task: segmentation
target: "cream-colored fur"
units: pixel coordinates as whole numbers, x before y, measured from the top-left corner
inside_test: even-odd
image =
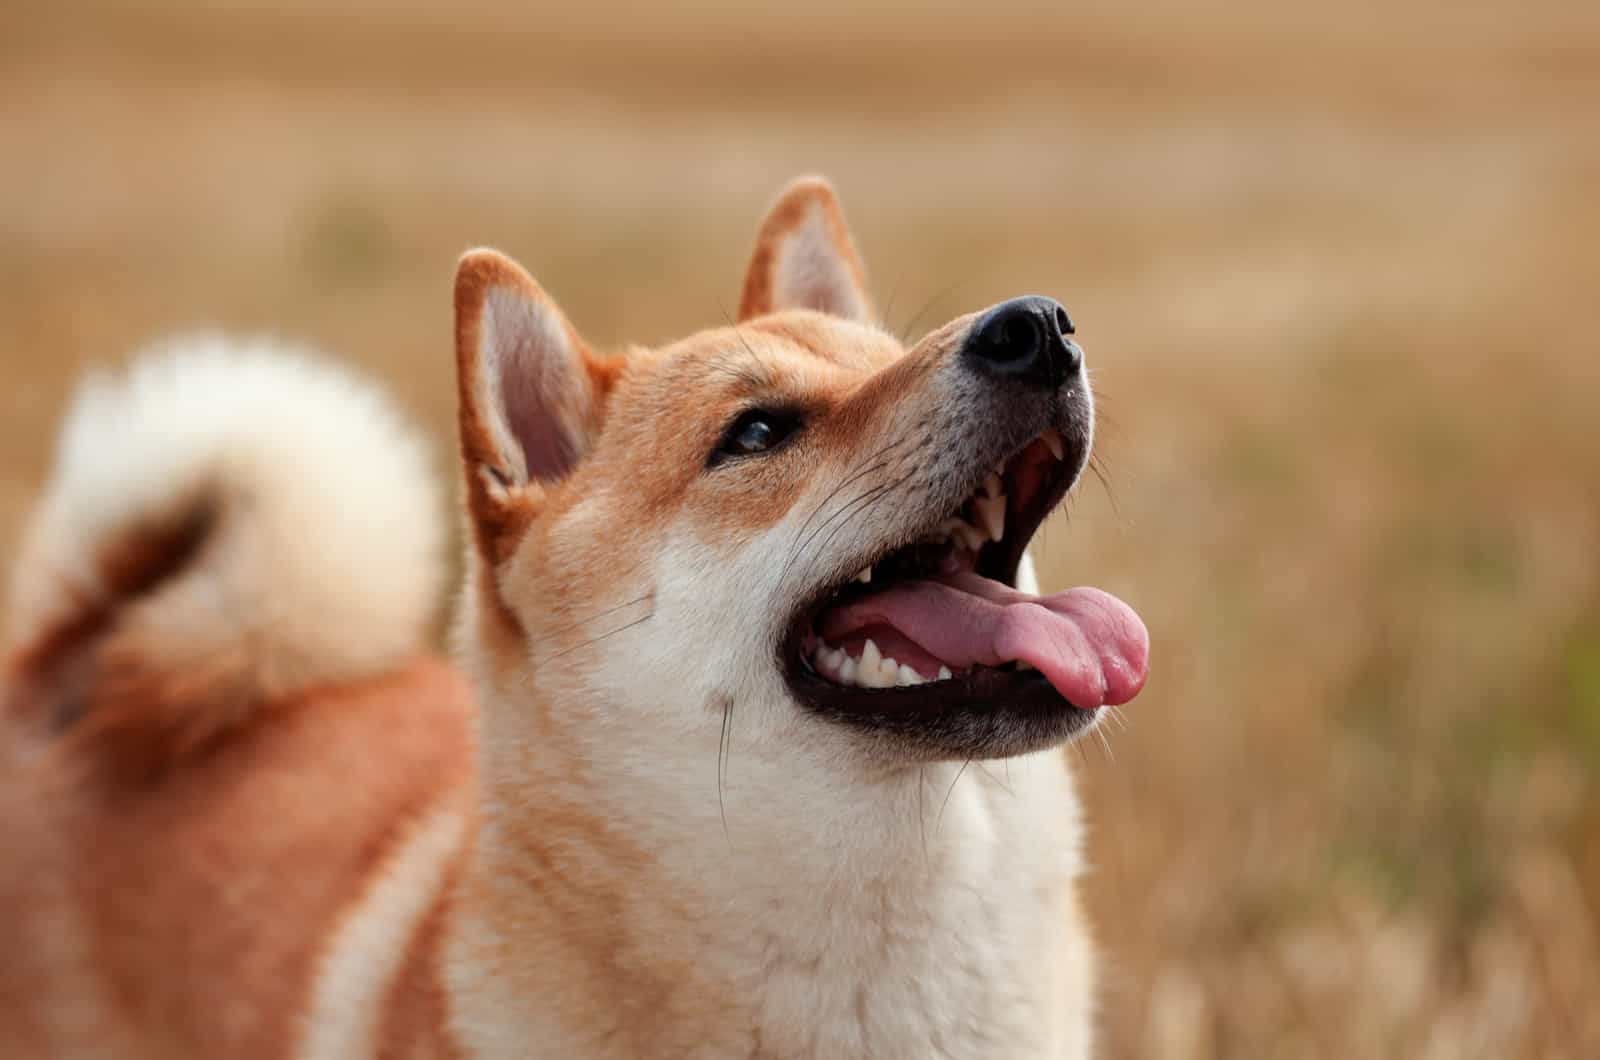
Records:
[[[386,995],[401,968],[413,935],[442,890],[443,878],[463,840],[468,818],[458,800],[450,800],[430,812],[410,828],[394,853],[369,880],[365,891],[343,918],[337,933],[326,942],[304,1022],[304,1035],[296,1054],[299,1060],[338,1060],[373,1056],[378,1052]]]
[[[196,560],[149,595],[117,610],[117,635],[151,646],[169,672],[209,671],[220,658],[238,670],[216,684],[235,705],[274,700],[320,683],[379,673],[417,649],[438,607],[443,580],[444,523],[435,471],[421,439],[380,391],[346,371],[274,343],[195,335],[150,348],[125,373],[92,375],[82,386],[64,423],[53,473],[14,565],[8,642],[19,645],[79,612],[118,606],[96,560],[125,536],[178,521],[202,506],[215,514]]]

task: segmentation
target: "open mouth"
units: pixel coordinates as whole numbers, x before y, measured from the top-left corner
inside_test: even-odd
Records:
[[[1126,702],[1138,693],[1146,677],[1148,648],[1144,624],[1126,604],[1097,589],[1080,588],[1041,597],[1018,591],[1014,584],[1022,554],[1041,523],[1069,489],[1083,461],[1056,431],[1047,431],[982,475],[972,495],[953,512],[928,525],[913,543],[869,559],[854,578],[821,593],[796,617],[785,646],[787,674],[796,695],[817,710],[866,727],[908,730],[917,725],[951,726],[960,714],[961,743],[968,751],[1006,753],[1058,741],[1090,723],[1098,707]],[[972,747],[977,714],[988,735]],[[1020,723],[1027,732],[1005,733],[1006,722]]]

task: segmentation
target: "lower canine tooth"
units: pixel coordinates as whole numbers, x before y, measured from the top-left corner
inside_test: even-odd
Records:
[[[1063,459],[1064,454],[1064,441],[1059,432],[1052,429],[1041,433],[1041,438],[1057,460]]]
[[[872,568],[869,566],[864,568],[856,575],[854,580],[861,583],[871,583]]]

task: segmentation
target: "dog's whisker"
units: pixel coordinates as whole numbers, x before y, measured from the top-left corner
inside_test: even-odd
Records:
[[[711,369],[722,372],[745,383],[753,390],[762,390],[770,387],[770,381],[748,370],[721,360],[715,360],[707,359],[706,366]]]
[[[730,364],[725,355],[706,360],[708,366],[734,376],[748,383],[755,389],[772,389],[774,385],[770,367],[756,353],[745,338],[737,323],[727,311],[725,306],[719,305],[719,310],[747,355],[751,368],[744,368],[738,365]]]
[[[977,767],[989,780],[1007,792],[1007,794],[1014,798],[1016,793],[1011,787],[1009,781],[1003,782],[993,773],[980,763]],[[1009,759],[1006,759],[1007,765],[1009,764]]]
[[[820,511],[846,487],[866,475],[882,469],[888,465],[889,461],[884,460],[855,474],[834,488],[813,511],[806,521],[795,534],[796,538],[802,538],[811,522]],[[805,537],[797,543],[796,554],[800,554],[812,538]],[[817,530],[825,529],[831,519],[837,516],[839,508]],[[855,501],[845,502],[842,507],[846,508]]]
[[[805,571],[808,577],[818,557],[824,554],[834,538],[843,529],[870,512],[883,497],[890,494],[901,485],[912,477],[912,472],[892,482],[878,486],[861,495],[819,528],[817,534],[824,530],[840,516],[849,516],[842,522],[838,522],[821,544],[814,549]],[[861,507],[852,513],[850,509],[855,508],[859,503]]]
[[[844,489],[862,477],[884,467],[889,463],[888,454],[908,442],[910,438],[903,438],[890,443],[874,453],[864,457],[847,472],[846,477],[827,494],[809,514],[795,534],[797,538],[803,536],[821,510]],[[866,461],[883,457],[869,468],[861,469]]]
[[[721,727],[717,756],[717,787],[720,817],[725,839],[731,844],[731,838],[728,828],[724,796],[727,755],[731,750],[729,742],[733,696],[724,696]]]
[[[936,831],[942,824],[943,815],[955,788],[967,768],[972,763],[972,758],[968,757],[957,772],[948,789],[940,808],[936,823]]]
[[[557,628],[544,632],[543,636],[546,639],[585,625],[600,618],[606,617],[620,610],[651,600],[654,596],[654,590],[650,590],[642,595],[592,614],[587,617],[575,620]]]
[[[892,311],[905,274],[905,270],[903,266],[891,287],[890,294],[883,311],[879,317],[879,327],[886,332],[894,334],[888,322],[892,316]]]
[[[640,625],[654,617],[654,608],[650,613],[593,637],[554,653],[549,658],[553,660],[583,649]]]
[[[884,487],[875,487],[864,492],[840,507],[806,539],[801,541],[780,574],[780,583],[796,559],[803,555],[808,545],[824,530],[837,519],[851,511],[857,505],[865,501],[869,504],[883,493],[887,489],[894,489],[909,479],[911,475],[909,474]],[[910,442],[916,447],[912,452],[902,455],[901,459],[915,457],[923,444],[923,438],[912,439],[907,437],[889,448]],[[864,472],[853,476],[830,493],[830,498],[838,493],[842,488],[868,472]],[[820,553],[834,537],[831,533],[829,537],[817,551]],[[886,460],[874,467],[888,466]],[[807,565],[807,574],[809,574],[811,564]],[[817,511],[823,506],[819,505]]]
[[[794,563],[806,554],[811,543],[839,519],[846,517],[859,505],[870,502],[891,486],[881,484],[867,489],[839,507],[804,540],[796,547],[780,572],[779,583],[783,582]],[[809,575],[810,563],[805,571]],[[820,547],[825,548],[827,541]]]
[[[919,765],[917,776],[917,814],[924,864],[928,864],[929,858],[927,842],[925,806],[925,791],[927,782],[926,767]]]
[[[912,316],[901,330],[899,334],[902,342],[907,344],[911,341],[910,336],[921,319],[938,303],[954,291],[961,284],[950,284],[938,291],[925,302],[921,306]]]
[[[1104,731],[1103,726],[1096,726],[1094,730],[1098,741],[1104,750],[1108,761],[1114,765],[1115,763],[1115,755],[1109,740]]]
[[[1115,489],[1098,455],[1092,455],[1087,463],[1087,467],[1100,484],[1106,496],[1115,518],[1120,522],[1123,518]]]

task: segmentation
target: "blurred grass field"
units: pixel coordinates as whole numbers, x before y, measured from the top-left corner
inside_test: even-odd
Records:
[[[74,376],[158,334],[204,324],[306,339],[369,367],[394,386],[450,454],[450,270],[462,248],[493,243],[527,263],[593,341],[658,341],[724,320],[762,207],[797,172],[826,172],[842,192],[891,325],[915,331],[1018,292],[1050,292],[1071,308],[1103,396],[1106,489],[1093,482],[1044,536],[1047,584],[1102,583],[1141,609],[1156,647],[1149,691],[1079,755],[1093,822],[1090,901],[1105,953],[1105,1054],[1114,1057],[1600,1057],[1600,20],[1600,5],[1553,0],[1469,5],[1397,0],[1381,5],[1098,6],[1084,11],[1009,3],[864,9],[836,0],[762,12],[729,1],[638,10],[606,0],[564,8],[168,2],[8,5],[0,9],[0,543],[10,553]]]

